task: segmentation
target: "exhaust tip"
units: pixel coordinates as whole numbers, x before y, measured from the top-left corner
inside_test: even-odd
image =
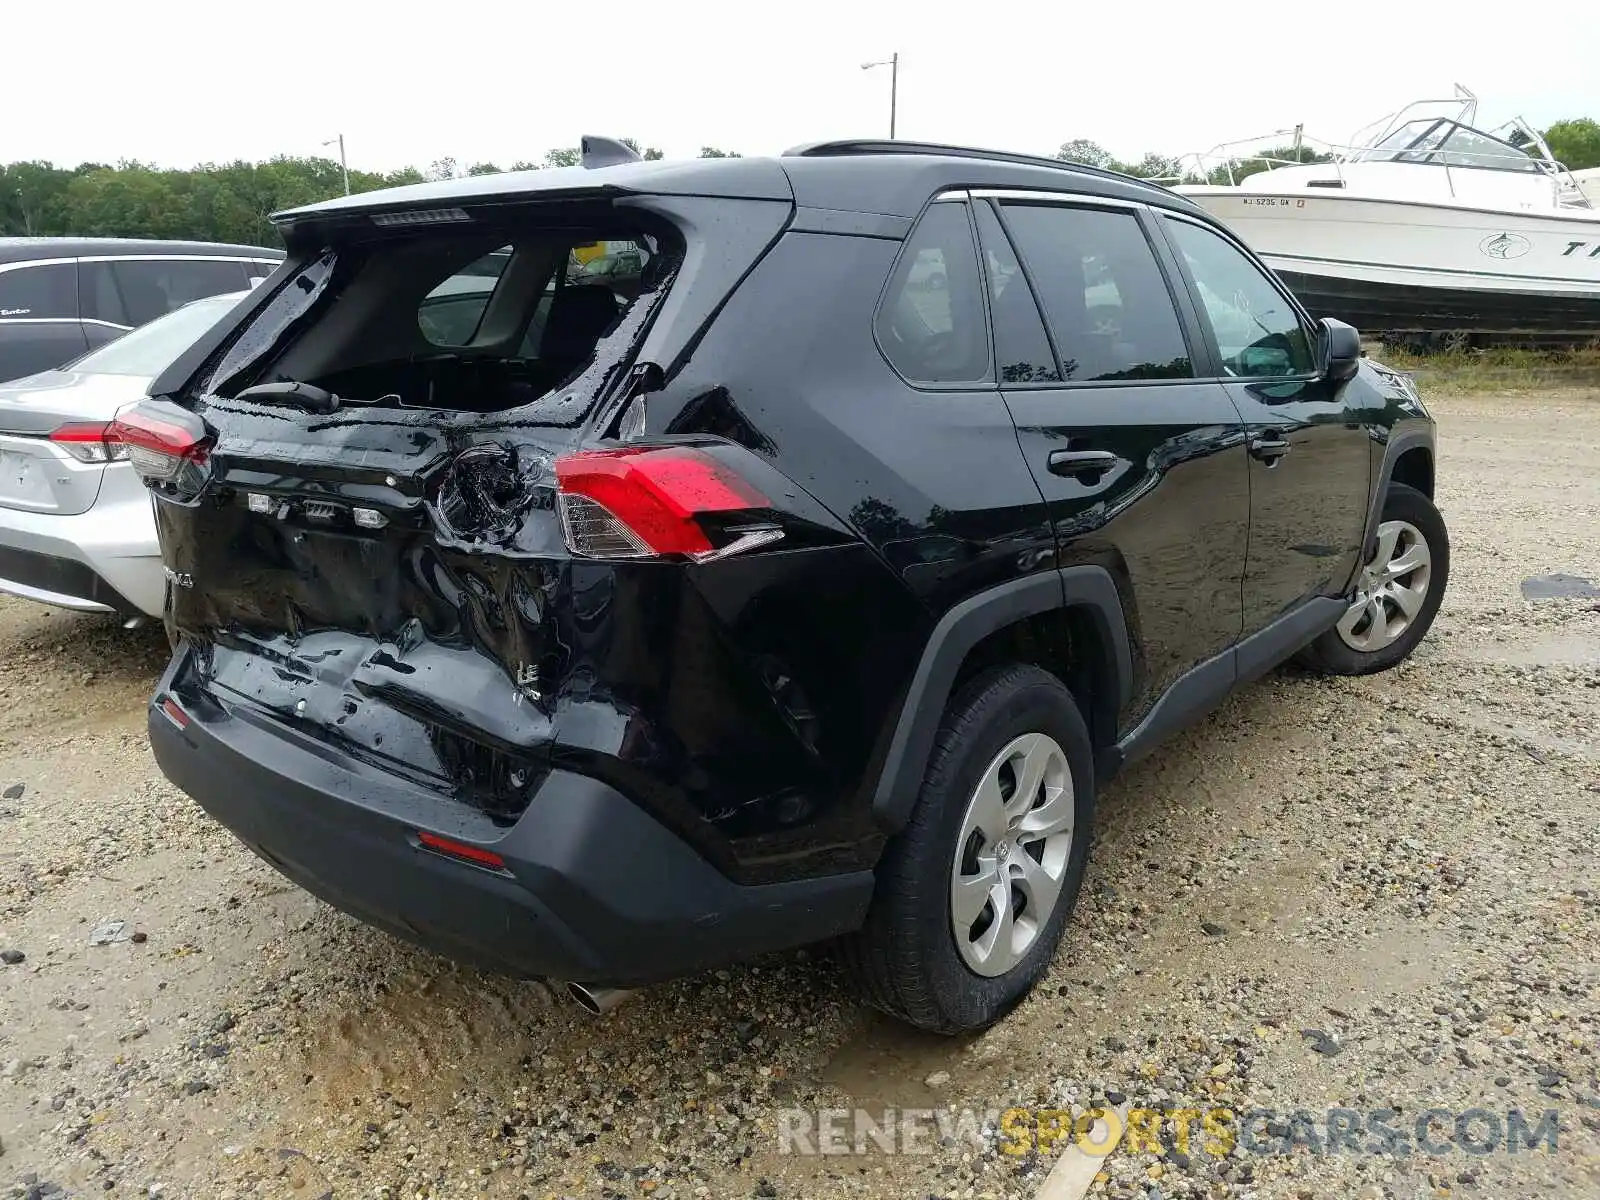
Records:
[[[614,1009],[634,994],[632,990],[601,987],[593,987],[580,983],[566,983],[565,988],[568,998],[593,1016],[600,1016]]]

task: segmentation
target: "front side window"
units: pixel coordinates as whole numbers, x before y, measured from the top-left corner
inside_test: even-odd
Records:
[[[1071,382],[1110,381],[1193,377],[1193,368],[1179,319],[1158,263],[1135,213],[1047,204],[1009,203],[1003,205],[1004,216],[1041,300],[1058,352],[1062,379]]]
[[[876,331],[885,356],[904,378],[914,383],[947,384],[986,381],[989,374],[989,339],[983,304],[977,257],[965,203],[935,203],[922,218],[904,246],[877,317]]]
[[[0,272],[0,319],[74,319],[78,317],[77,306],[76,269],[71,262],[15,268]]]
[[[246,285],[246,277],[240,263],[222,259],[164,260],[114,260],[110,267],[130,325],[141,325],[193,301],[226,292],[236,292]]]
[[[1310,340],[1298,312],[1265,274],[1227,239],[1212,231],[1188,221],[1163,218],[1194,280],[1216,341],[1225,374],[1253,378],[1280,378],[1311,374],[1314,366]]]

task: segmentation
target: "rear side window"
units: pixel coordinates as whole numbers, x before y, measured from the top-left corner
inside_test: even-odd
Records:
[[[1153,252],[1136,215],[1127,211],[1030,204],[1005,204],[1002,212],[1038,293],[1061,361],[1061,378],[1073,382],[1105,381],[1193,377],[1193,368],[1177,313]]]
[[[417,314],[418,326],[427,341],[439,347],[463,347],[471,342],[481,322],[489,301],[510,259],[512,248],[508,245],[497,249],[475,260],[441,281],[424,297]]]
[[[102,261],[81,263],[79,274],[80,296],[83,318],[123,326],[131,325],[110,263]]]
[[[1002,384],[1059,382],[1061,378],[1034,295],[1021,269],[1012,246],[989,205],[980,203],[975,209],[994,330],[995,351]]]
[[[21,318],[40,319],[55,318],[78,319],[75,264],[64,263],[23,267],[0,271],[0,318]]]
[[[989,380],[989,340],[976,251],[966,204],[943,202],[932,205],[904,245],[877,317],[876,334],[885,355],[902,377],[914,383],[941,384],[969,383]]]
[[[121,297],[127,324],[140,325],[192,301],[227,292],[238,291],[248,285],[241,263],[220,259],[167,260],[127,259],[111,262],[112,274]]]

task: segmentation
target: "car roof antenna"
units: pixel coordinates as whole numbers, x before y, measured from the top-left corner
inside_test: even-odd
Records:
[[[635,150],[620,140],[596,135],[583,135],[580,140],[582,166],[590,169],[640,161],[642,156]]]

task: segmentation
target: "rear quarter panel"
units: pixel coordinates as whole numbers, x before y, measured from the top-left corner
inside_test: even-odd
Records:
[[[908,688],[938,617],[966,597],[1055,564],[1054,540],[1040,493],[1023,462],[1010,416],[996,387],[926,392],[907,385],[888,367],[873,337],[873,312],[901,243],[895,239],[790,232],[764,257],[666,388],[646,398],[646,434],[712,432],[739,442],[767,459],[832,513],[860,541],[864,558],[817,558],[770,597],[769,610],[787,616],[747,626],[757,638],[783,630],[784,654],[817,713],[818,729],[834,733],[827,758],[827,802],[839,812],[840,828],[867,830],[871,799]]]

